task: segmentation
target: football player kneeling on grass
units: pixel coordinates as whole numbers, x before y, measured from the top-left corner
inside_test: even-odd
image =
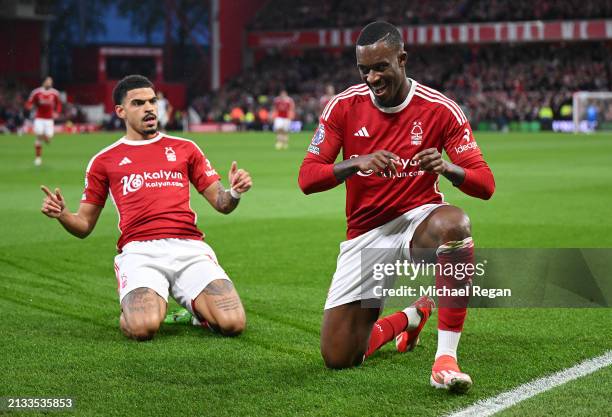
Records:
[[[469,122],[458,105],[437,91],[405,76],[407,57],[399,30],[387,22],[374,22],[365,27],[359,35],[356,50],[357,64],[363,83],[352,87],[332,98],[322,112],[319,125],[300,170],[299,183],[305,194],[324,191],[345,182],[347,193],[346,211],[348,227],[347,240],[341,244],[337,264],[326,301],[321,336],[321,352],[326,365],[331,368],[345,368],[357,365],[395,337],[397,349],[402,352],[411,350],[418,344],[420,332],[435,306],[429,297],[422,297],[402,311],[380,318],[384,297],[375,289],[379,282],[361,271],[362,255],[370,253],[372,264],[394,264],[398,259],[413,262],[434,262],[441,266],[435,271],[452,271],[455,265],[474,263],[474,251],[469,218],[460,208],[445,203],[437,185],[441,175],[466,194],[484,199],[490,198],[494,190],[494,178],[474,139]],[[467,311],[468,297],[445,297],[439,297],[438,328],[438,346],[430,379],[431,386],[464,393],[473,385],[470,376],[460,371],[457,361],[457,349]],[[437,290],[466,288],[472,278],[444,272],[436,275]],[[442,159],[443,148],[453,163]],[[343,161],[334,162],[342,150]],[[362,252],[370,248],[382,249],[375,252]]]
[[[92,232],[110,193],[119,214],[121,234],[117,246],[119,254],[115,258],[115,270],[121,307],[120,326],[125,335],[136,340],[148,340],[154,337],[165,317],[169,294],[194,316],[194,324],[205,326],[227,336],[239,335],[245,328],[246,322],[245,312],[238,294],[231,280],[220,265],[212,248],[203,241],[203,233],[196,227],[196,214],[190,209],[190,182],[218,212],[228,214],[236,208],[243,193],[251,189],[252,181],[248,172],[237,168],[236,162],[232,163],[229,173],[230,190],[224,188],[216,171],[199,147],[192,141],[163,134],[158,131],[157,100],[153,84],[141,75],[130,75],[121,80],[113,90],[116,115],[125,121],[126,135],[96,154],[87,165],[84,193],[77,213],[70,212],[59,189],[52,192],[42,185],[45,196],[41,211],[49,217],[57,219],[68,232],[83,239]]]

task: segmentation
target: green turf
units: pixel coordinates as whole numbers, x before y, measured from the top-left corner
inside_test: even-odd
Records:
[[[216,213],[197,195],[191,205],[199,213],[199,224],[241,294],[249,319],[246,333],[235,339],[225,339],[188,326],[163,326],[156,340],[142,344],[126,340],[118,330],[118,306],[112,260],[117,236],[117,217],[109,201],[92,236],[81,242],[39,212],[43,195],[38,185],[60,186],[72,210],[77,206],[82,190],[83,172],[91,156],[118,137],[117,133],[89,135],[57,136],[51,146],[44,149],[44,166],[33,167],[32,137],[2,136],[0,162],[0,266],[1,333],[0,396],[75,397],[78,415],[105,416],[201,415],[220,416],[259,415],[431,416],[443,414],[612,349],[610,334],[612,313],[610,309],[554,310],[483,309],[470,311],[460,350],[461,364],[476,382],[469,395],[458,397],[429,388],[428,378],[435,349],[435,319],[424,329],[423,345],[412,353],[399,355],[389,345],[358,369],[337,372],[324,369],[318,349],[322,309],[340,243],[345,234],[343,187],[321,194],[304,197],[297,187],[297,172],[310,134],[294,135],[290,152],[274,152],[271,134],[188,135],[200,144],[219,172],[226,173],[233,159],[253,174],[254,186],[234,213],[227,217]],[[484,247],[612,247],[612,137],[541,134],[479,135],[479,143],[495,174],[498,188],[492,201],[473,200],[442,182],[447,200],[464,208],[471,217],[476,243]],[[609,387],[594,381],[588,385],[594,415],[604,415]],[[555,408],[556,391],[535,400],[540,408],[523,408],[515,415],[540,415]],[[569,413],[580,404],[567,403]]]
[[[536,411],[540,417],[553,417],[564,416],[581,417],[608,416],[612,415],[612,406],[609,401],[602,397],[602,387],[612,387],[612,368],[608,367],[587,376],[555,388],[525,401],[499,413],[499,417],[521,417],[527,415],[533,415]]]

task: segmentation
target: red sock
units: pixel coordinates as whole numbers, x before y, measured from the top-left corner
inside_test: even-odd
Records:
[[[461,276],[455,272],[455,276],[448,271],[466,271],[456,266],[460,264],[474,264],[474,250],[473,241],[470,239],[469,241],[465,240],[461,246],[447,249],[442,246],[437,257],[437,261],[440,266],[436,271],[436,288],[459,289],[471,284],[473,273],[470,269],[470,274],[463,272],[463,279],[456,279]],[[467,307],[469,300],[469,294],[466,296],[457,297],[447,296],[442,296],[438,297],[438,329],[457,332],[462,332],[464,322],[467,315]]]
[[[368,357],[385,344],[393,339],[400,333],[405,330],[408,324],[408,320],[406,314],[400,311],[380,319],[374,324],[370,337],[368,349],[364,357]]]
[[[40,157],[42,153],[42,146],[40,144],[36,144],[35,147],[35,155],[36,157]]]

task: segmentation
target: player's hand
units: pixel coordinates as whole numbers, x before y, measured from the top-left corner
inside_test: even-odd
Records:
[[[388,170],[397,177],[398,173],[396,165],[401,165],[400,158],[395,154],[385,150],[380,150],[371,154],[365,155],[355,158],[355,165],[359,171],[366,173],[367,172],[382,173]]]
[[[419,162],[419,166],[421,170],[432,173],[440,174],[444,174],[447,169],[447,162],[443,160],[441,155],[436,148],[428,148],[416,154],[413,159]]]
[[[58,187],[53,194],[46,186],[42,185],[41,190],[45,193],[45,197],[42,204],[41,212],[47,216],[51,218],[59,218],[62,213],[66,208],[64,199]]]
[[[239,193],[243,193],[248,191],[252,186],[252,180],[250,174],[246,171],[242,169],[237,169],[237,162],[233,160],[229,173],[229,179],[230,187],[235,191]]]

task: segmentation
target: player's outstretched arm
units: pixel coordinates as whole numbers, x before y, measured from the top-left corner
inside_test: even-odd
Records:
[[[68,232],[77,237],[85,238],[93,231],[103,207],[87,203],[81,203],[77,213],[71,213],[67,208],[64,199],[58,187],[53,194],[44,184],[41,189],[45,194],[41,210],[42,213],[51,218],[56,218]]]
[[[233,161],[228,175],[230,186],[230,190],[226,190],[220,181],[215,182],[203,191],[202,194],[211,205],[218,211],[224,214],[228,214],[236,208],[240,200],[242,194],[248,191],[252,186],[252,180],[249,173],[242,169],[238,169],[236,161]]]

